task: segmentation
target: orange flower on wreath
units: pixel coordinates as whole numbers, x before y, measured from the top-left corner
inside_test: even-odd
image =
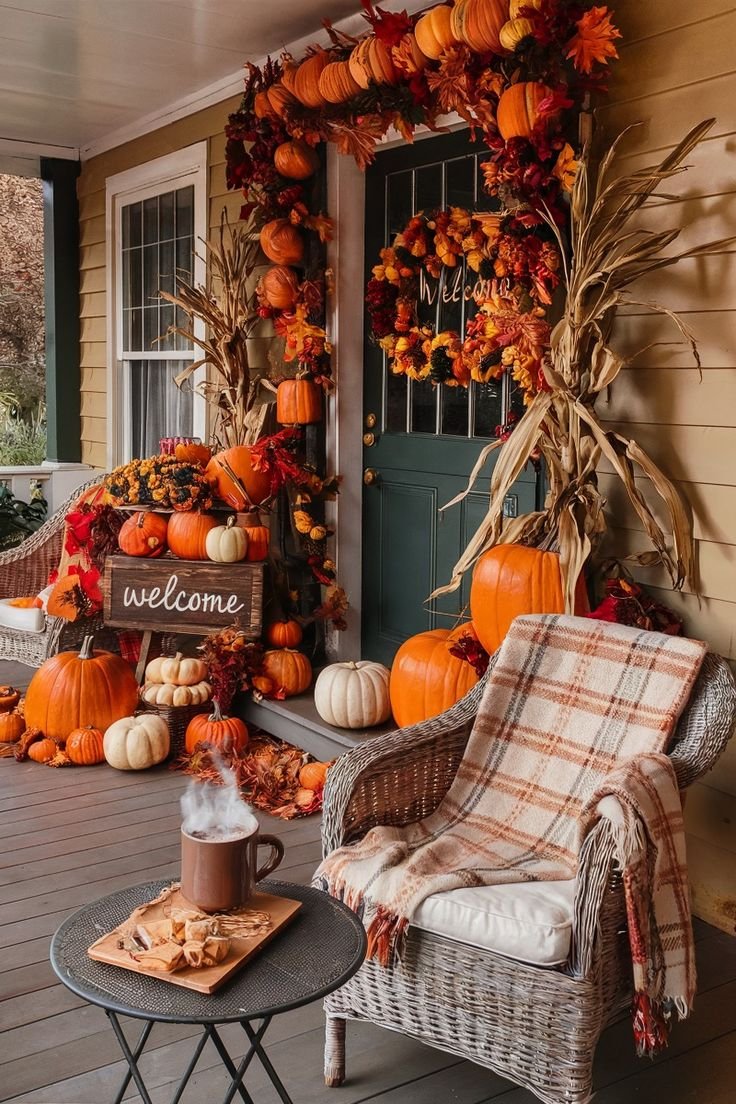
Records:
[[[567,58],[572,58],[575,67],[580,73],[591,74],[594,64],[607,65],[609,59],[617,59],[619,55],[613,42],[622,36],[620,32],[612,23],[610,13],[607,7],[593,7],[584,13],[577,22],[577,31],[568,44]]]
[[[552,171],[552,175],[559,180],[563,191],[570,193],[572,192],[579,165],[579,161],[575,157],[574,151],[572,147],[569,143],[565,143],[560,152],[554,167]]]

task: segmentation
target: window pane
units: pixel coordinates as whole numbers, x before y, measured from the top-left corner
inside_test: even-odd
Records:
[[[162,242],[159,246],[159,272],[158,291],[163,290],[174,293],[175,248],[173,240]]]
[[[189,237],[177,239],[176,246],[176,277],[191,281],[192,276],[193,258],[193,239]]]
[[[173,381],[175,375],[182,371],[188,361],[179,360],[175,361],[135,361],[126,363],[130,375],[132,403],[132,455],[142,457],[158,453],[160,438],[170,436],[192,436],[192,393],[188,390],[179,390]]]
[[[429,380],[411,381],[411,431],[421,433],[436,433],[437,389]]]
[[[415,170],[415,201],[413,214],[422,211],[428,212],[443,207],[442,178],[442,163],[420,167]]]
[[[194,186],[189,186],[177,190],[176,195],[176,237],[192,237],[194,233]]]
[[[130,319],[129,341],[127,348],[131,351],[142,351],[143,347],[142,341],[143,325],[143,312],[141,308],[134,308],[129,312]]]
[[[158,347],[153,345],[161,332],[159,322],[159,318],[158,305],[154,306],[148,306],[143,309],[143,349],[146,350],[158,351]]]
[[[403,375],[397,375],[386,368],[386,397],[385,430],[393,432],[406,432],[407,424],[407,377]]]
[[[458,159],[447,162],[445,167],[446,175],[446,199],[445,206],[458,206],[469,209],[473,209],[475,201],[475,158],[471,156]]]
[[[122,211],[123,248],[136,247],[141,244],[141,203],[135,203],[124,207]]]
[[[143,201],[143,245],[157,242],[158,238],[158,197],[155,196]]]
[[[175,310],[174,305],[161,300],[159,308],[159,316],[160,336],[162,339],[157,343],[156,348],[160,351],[172,350],[176,348],[175,334],[167,334],[168,328],[174,324]]]
[[[175,235],[174,213],[175,207],[175,194],[173,191],[164,194],[159,197],[159,240],[173,239]]]
[[[388,234],[387,244],[403,229],[413,213],[412,180],[412,171],[391,174],[388,178],[388,222],[387,226]]]
[[[441,433],[464,437],[468,435],[469,392],[467,388],[443,386],[441,390]]]
[[[143,307],[149,307],[152,299],[158,297],[159,281],[158,245],[154,244],[144,246],[143,251]]]
[[[502,385],[500,381],[491,381],[486,384],[473,384],[475,391],[474,436],[483,437],[494,437],[496,427],[502,422]]]

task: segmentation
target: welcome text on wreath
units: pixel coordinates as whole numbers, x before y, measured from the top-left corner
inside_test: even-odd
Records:
[[[258,639],[261,631],[263,564],[219,564],[208,561],[186,561],[168,557],[152,560],[115,555],[107,558],[105,571],[104,620],[111,626],[153,631],[203,634],[238,621],[249,639]]]

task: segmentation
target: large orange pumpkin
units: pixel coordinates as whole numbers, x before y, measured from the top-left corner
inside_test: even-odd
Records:
[[[51,739],[64,741],[72,730],[87,725],[92,725],[104,731],[115,721],[134,712],[138,702],[138,686],[132,670],[121,657],[105,651],[93,651],[93,637],[87,636],[79,652],[64,651],[45,661],[34,675],[28,688],[24,707],[26,726],[38,729]]]
[[[266,629],[266,640],[276,648],[296,647],[301,643],[303,632],[300,623],[293,619],[285,619],[272,622]]]
[[[89,725],[72,730],[66,741],[65,749],[69,758],[75,765],[96,765],[105,761],[103,746],[103,731],[99,728]]]
[[[216,496],[236,510],[244,510],[262,502],[270,495],[270,481],[269,477],[253,468],[250,449],[246,446],[235,446],[214,455],[204,473]]]
[[[218,521],[214,516],[204,513],[193,511],[184,513],[176,512],[171,516],[168,528],[168,542],[170,551],[177,557],[187,560],[207,560],[206,541],[208,533],[218,525]]]
[[[261,279],[260,284],[261,293],[271,307],[275,309],[289,311],[294,307],[298,295],[299,281],[296,272],[290,267],[283,265],[277,265],[270,268]]]
[[[319,78],[322,71],[330,61],[330,54],[322,50],[318,50],[303,61],[292,75],[285,72],[282,78],[285,84],[291,79],[291,90],[298,100],[307,107],[316,108],[323,106],[326,102],[322,96],[319,87]]]
[[[322,417],[322,403],[320,389],[310,378],[283,380],[277,388],[276,416],[279,423],[285,425],[312,424],[320,421]]]
[[[453,11],[448,5],[441,5],[431,9],[419,19],[414,29],[415,38],[421,51],[426,57],[436,60],[440,57],[444,50],[458,42],[458,36],[453,32],[451,24]]]
[[[122,551],[129,555],[139,557],[156,558],[162,555],[165,550],[168,524],[167,518],[163,515],[148,511],[139,511],[124,522],[118,535],[118,544]]]
[[[496,545],[480,557],[474,570],[470,594],[470,606],[474,628],[483,647],[491,654],[499,647],[515,617],[532,613],[562,613],[564,606],[559,556],[555,553],[519,545]],[[575,613],[586,613],[589,609],[584,579],[581,575],[577,584]]]
[[[293,265],[299,265],[303,259],[304,251],[304,240],[300,231],[287,219],[280,218],[269,221],[262,228],[260,232],[260,242],[261,248],[267,257],[276,264]]]
[[[304,141],[295,139],[279,144],[274,153],[274,164],[277,171],[280,175],[289,179],[304,180],[312,176],[319,167],[319,158],[315,150]]]
[[[185,749],[189,754],[193,753],[198,743],[205,742],[224,752],[236,752],[245,748],[249,741],[248,727],[240,718],[223,716],[216,701],[211,715],[203,714],[195,715],[188,724],[185,735]]]
[[[499,36],[501,28],[509,18],[509,0],[456,0],[451,16],[451,29],[455,38],[467,44],[476,53],[499,53],[501,49]]]
[[[378,84],[398,84],[399,76],[395,68],[389,51],[383,43],[373,35],[369,35],[356,45],[348,59],[349,71],[354,81],[363,89],[367,89],[371,83]]]
[[[467,625],[451,633],[446,629],[429,630],[411,637],[399,648],[391,668],[389,690],[392,712],[398,726],[403,727],[418,723],[440,714],[460,700],[479,681],[476,672],[468,662],[451,655],[449,648],[454,637],[467,630]]]
[[[551,90],[544,84],[537,82],[520,82],[507,88],[500,97],[497,109],[497,123],[500,134],[507,141],[514,137],[530,137],[538,118],[538,107],[541,101],[552,94]]]
[[[264,656],[263,667],[266,676],[271,679],[275,686],[284,690],[287,697],[298,695],[308,688],[312,679],[312,668],[309,659],[298,651],[286,648],[267,651]]]
[[[352,76],[348,60],[328,63],[322,71],[319,78],[319,86],[320,92],[325,101],[334,104],[344,103],[357,95],[360,91],[361,87]]]

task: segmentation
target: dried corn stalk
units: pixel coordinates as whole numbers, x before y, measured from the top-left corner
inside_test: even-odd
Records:
[[[586,150],[577,173],[571,204],[571,239],[568,251],[553,220],[543,213],[558,239],[562,255],[572,258],[565,271],[566,301],[563,316],[553,330],[545,374],[549,390],[537,392],[508,441],[488,444],[479,458],[465,492],[444,508],[451,506],[469,492],[490,452],[501,447],[491,479],[489,510],[455,567],[449,584],[433,591],[432,598],[457,590],[465,573],[484,551],[499,543],[520,543],[559,551],[567,612],[573,612],[577,575],[605,532],[604,501],[597,487],[596,468],[604,456],[620,479],[656,552],[644,554],[643,562],[664,564],[676,589],[693,583],[693,538],[688,510],[674,485],[637,443],[603,427],[594,408],[599,393],[612,384],[623,367],[647,349],[625,359],[608,344],[618,306],[635,304],[670,317],[700,367],[695,338],[680,318],[661,304],[632,297],[627,290],[640,276],[675,264],[680,260],[718,251],[735,239],[731,237],[673,254],[663,253],[681,233],[679,228],[656,232],[634,224],[634,217],[653,195],[662,203],[676,202],[680,198],[656,191],[664,181],[686,170],[682,162],[715,122],[708,119],[691,130],[673,152],[660,163],[615,179],[611,170],[625,132],[612,144],[595,175]],[[544,510],[506,522],[503,517],[503,502],[512,485],[531,457],[541,454],[547,470],[548,492]],[[637,470],[647,476],[665,506],[671,540],[666,537],[634,480]]]

